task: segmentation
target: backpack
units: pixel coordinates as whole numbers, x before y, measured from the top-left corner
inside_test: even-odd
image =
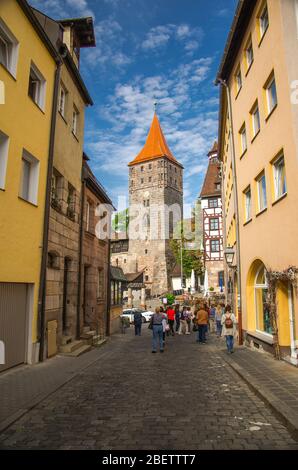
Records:
[[[224,323],[226,328],[229,329],[233,328],[233,321],[231,317],[230,315],[230,317],[226,317],[225,321]]]

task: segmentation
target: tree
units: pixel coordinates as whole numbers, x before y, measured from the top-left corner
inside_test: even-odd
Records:
[[[190,277],[193,269],[199,277],[204,271],[203,262],[202,260],[203,254],[200,250],[192,250],[185,248],[186,242],[183,236],[182,238],[182,259],[183,273],[186,277]],[[181,239],[173,239],[170,243],[177,264],[181,265]]]
[[[124,210],[116,213],[113,218],[112,223],[112,229],[116,232],[126,232],[128,231],[129,221],[129,210],[128,208]]]

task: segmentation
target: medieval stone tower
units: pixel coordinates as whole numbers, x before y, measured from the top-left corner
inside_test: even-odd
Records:
[[[129,253],[130,271],[143,272],[143,278],[147,290],[153,296],[167,292],[171,287],[171,272],[175,263],[170,244],[175,225],[183,219],[183,167],[176,159],[171,152],[164,137],[158,118],[155,112],[147,139],[144,147],[134,160],[129,163],[129,209],[130,215],[129,238]],[[133,223],[137,214],[138,216],[139,224]],[[136,236],[136,228],[140,236]]]

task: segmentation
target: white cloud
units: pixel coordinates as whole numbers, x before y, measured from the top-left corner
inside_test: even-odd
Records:
[[[94,12],[90,8],[87,0],[30,0],[30,4],[51,17],[55,19],[70,18],[78,16],[90,16],[95,17]]]
[[[229,10],[230,9],[225,8],[221,9],[216,12],[216,16],[221,17],[226,17],[228,16],[230,12]],[[231,14],[232,16],[232,13]]]
[[[86,53],[86,61],[89,66],[94,68],[99,65],[104,66],[109,66],[113,65],[119,68],[122,68],[131,62],[132,58],[128,56],[122,51],[124,40],[122,27],[116,20],[111,17],[96,23],[95,28],[96,44],[96,48],[89,49]]]
[[[158,114],[168,143],[175,156],[185,167],[186,186],[184,193],[185,202],[190,203],[194,193],[193,186],[188,183],[189,178],[196,175],[198,183],[197,195],[199,191],[199,181],[207,166],[208,162],[207,154],[217,134],[218,123],[217,118],[217,112],[213,111],[216,97],[207,97],[205,101],[199,97],[196,86],[199,80],[203,81],[207,77],[213,59],[207,57],[192,61],[181,66],[176,70],[172,71],[166,76],[162,74],[145,77],[138,76],[127,83],[117,83],[113,94],[106,105],[97,110],[108,125],[104,131],[88,130],[86,136],[87,148],[92,158],[93,166],[100,174],[113,175],[120,185],[127,185],[127,165],[139,153],[145,142],[153,114],[153,103],[157,97],[158,103]],[[193,115],[193,107],[199,102],[197,114]]]
[[[149,30],[141,46],[144,50],[149,51],[155,51],[163,48],[171,41],[176,41],[182,44],[185,50],[190,54],[194,52],[200,45],[204,34],[202,28],[198,27],[193,28],[187,24],[174,25],[176,24],[167,24],[165,25],[159,25],[154,27]]]

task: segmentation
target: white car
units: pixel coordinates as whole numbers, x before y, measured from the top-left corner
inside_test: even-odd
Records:
[[[134,321],[134,313],[139,312],[143,313],[142,314],[142,322],[145,323],[150,321],[151,317],[153,314],[153,312],[149,311],[145,311],[141,309],[135,308],[131,308],[133,309],[124,309],[122,314],[121,317],[124,317],[129,319],[130,323],[133,323]]]

